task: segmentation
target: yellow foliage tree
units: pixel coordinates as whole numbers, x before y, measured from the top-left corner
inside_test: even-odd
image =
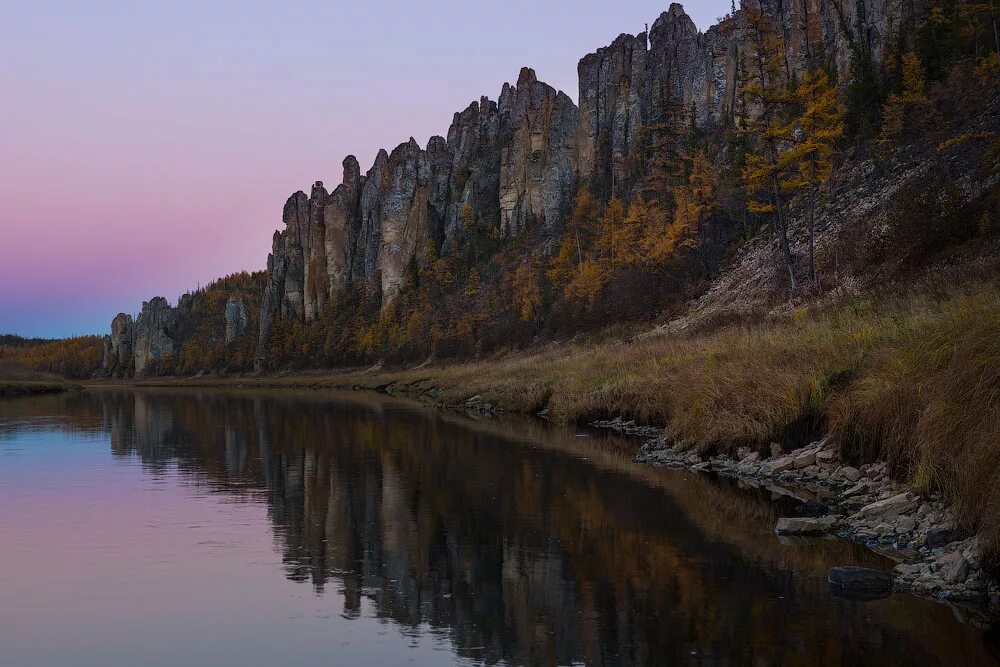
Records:
[[[793,121],[795,146],[789,153],[789,157],[794,163],[797,173],[796,177],[790,180],[787,187],[791,189],[805,189],[808,194],[809,263],[809,281],[815,281],[815,208],[817,191],[822,183],[828,181],[833,169],[833,157],[836,143],[843,135],[845,130],[844,121],[846,111],[832,82],[825,71],[817,69],[807,73],[795,93],[804,111]]]
[[[567,222],[566,231],[561,242],[560,247],[548,270],[548,277],[556,287],[561,289],[570,281],[575,273],[582,271],[586,253],[590,250],[600,235],[600,207],[587,188],[581,188],[576,197],[573,210]]]
[[[607,268],[603,263],[592,259],[586,259],[579,271],[568,284],[564,291],[564,297],[567,301],[579,303],[588,306],[593,306],[596,298],[608,283],[609,275]]]
[[[747,24],[754,51],[747,84],[743,88],[743,94],[756,103],[759,113],[750,125],[758,139],[759,151],[748,155],[743,175],[747,190],[752,195],[747,205],[751,213],[771,216],[788,273],[792,290],[798,289],[788,238],[783,196],[782,181],[793,162],[784,150],[792,138],[792,127],[782,121],[782,117],[791,99],[784,81],[785,53],[784,42],[771,21],[758,7],[748,4],[745,8]]]
[[[525,261],[516,270],[513,280],[513,298],[515,308],[521,320],[527,322],[533,320],[541,310],[542,302],[542,291],[538,276],[538,270],[531,262]]]
[[[926,80],[921,60],[916,53],[910,52],[904,55],[902,63],[902,92],[890,94],[883,110],[883,125],[879,143],[884,146],[895,145],[906,135],[907,131],[917,128],[923,123],[924,111],[931,105],[926,90]]]

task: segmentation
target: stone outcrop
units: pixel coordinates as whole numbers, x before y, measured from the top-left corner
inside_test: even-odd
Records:
[[[452,243],[466,224],[484,225],[500,234],[513,234],[532,224],[552,228],[568,214],[577,188],[577,155],[578,111],[569,96],[539,81],[534,71],[524,67],[515,86],[504,85],[497,103],[484,98],[455,115],[447,137],[432,137],[424,149],[412,138],[391,152],[380,151],[371,169],[363,176],[353,155],[344,161],[343,182],[330,193],[317,181],[308,197],[303,191],[291,195],[283,211],[284,230],[275,233],[268,263],[269,278],[262,301],[257,367],[265,365],[265,349],[275,317],[306,323],[321,317],[350,288],[361,285],[387,305],[405,284],[411,263],[425,260],[427,247]]]
[[[225,343],[229,345],[235,342],[249,326],[249,322],[247,312],[243,301],[234,297],[230,297],[226,303],[225,314]]]
[[[863,543],[883,553],[893,554],[898,563],[892,573],[842,568],[831,569],[830,580],[835,589],[856,593],[884,593],[896,588],[958,604],[982,606],[995,597],[1000,601],[1000,583],[989,579],[983,542],[960,531],[953,509],[940,497],[925,497],[902,488],[889,478],[887,463],[872,463],[856,468],[840,464],[838,451],[825,439],[782,456],[763,457],[760,451],[740,450],[734,459],[722,454],[705,460],[696,452],[674,449],[662,430],[622,422],[618,419],[592,424],[624,433],[654,438],[642,446],[636,462],[707,472],[740,480],[742,484],[803,501],[793,517],[780,518],[774,532],[793,540],[829,533]],[[816,462],[802,468],[776,466],[777,461],[800,461],[807,455]],[[815,510],[817,517],[806,516]]]
[[[516,87],[505,85],[498,102],[501,125],[501,146],[499,209],[502,234],[514,233],[532,224],[541,224],[550,228],[561,221],[567,213],[576,191],[578,109],[568,96],[537,80],[535,72],[528,68],[522,68]]]
[[[111,334],[104,337],[104,354],[102,366],[104,375],[112,377],[130,377],[134,371],[134,350],[135,326],[132,316],[121,312],[113,319],[111,327]]]
[[[270,277],[260,316],[258,367],[264,366],[264,350],[276,316],[306,323],[325,314],[347,290],[362,284],[386,306],[405,284],[408,267],[425,259],[427,245],[446,246],[455,242],[466,222],[485,226],[504,236],[534,225],[547,231],[564,221],[579,187],[588,187],[601,201],[617,196],[627,201],[641,184],[651,163],[665,158],[658,152],[656,132],[680,122],[711,133],[733,123],[737,101],[739,63],[752,55],[745,11],[701,33],[681,5],[674,3],[657,18],[647,33],[621,35],[609,46],[583,58],[579,64],[579,109],[567,95],[539,81],[531,68],[523,68],[515,85],[505,84],[496,102],[483,97],[455,115],[446,137],[433,137],[423,149],[412,139],[390,152],[382,150],[364,177],[354,156],[345,159],[342,183],[331,194],[317,181],[309,195],[298,191],[287,201],[282,219],[286,229],[275,235],[268,265]],[[882,0],[830,4],[819,0],[764,0],[761,7],[785,42],[789,71],[802,72],[822,53],[845,71],[853,48],[866,48],[877,63],[888,29],[899,22],[902,8]]]
[[[174,353],[177,348],[175,342],[178,324],[178,310],[170,306],[164,297],[156,297],[148,302],[143,303],[141,312],[135,322],[134,357],[134,372],[137,377],[143,376],[150,364]]]

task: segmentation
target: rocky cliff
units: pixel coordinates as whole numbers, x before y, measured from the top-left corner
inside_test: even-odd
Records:
[[[224,340],[227,345],[235,343],[241,335],[245,332],[249,325],[249,320],[245,305],[243,301],[235,297],[230,297],[226,303],[225,318],[225,335]]]
[[[134,356],[136,377],[144,375],[149,364],[175,352],[175,340],[178,324],[178,312],[162,297],[156,297],[148,302],[144,302],[140,313],[135,322]]]
[[[150,364],[174,353],[178,326],[178,309],[171,307],[164,297],[156,297],[151,300],[143,303],[139,316],[135,319],[130,315],[121,312],[113,319],[110,336],[105,336],[104,345],[103,374],[110,377],[142,377]]]
[[[670,5],[644,33],[623,35],[579,61],[579,108],[569,96],[538,80],[534,71],[523,67],[515,84],[505,84],[496,101],[484,97],[455,114],[446,137],[433,136],[423,148],[412,138],[389,152],[382,150],[365,174],[354,156],[344,159],[341,182],[330,192],[321,180],[288,198],[282,214],[283,230],[274,233],[257,330],[256,368],[266,368],[268,343],[276,320],[310,323],[335,310],[348,291],[363,286],[370,297],[388,306],[400,291],[410,266],[426,260],[428,247],[439,251],[454,244],[467,223],[483,225],[500,239],[531,228],[543,238],[565,221],[580,187],[588,188],[600,201],[631,198],[647,174],[655,152],[655,129],[680,117],[703,133],[720,132],[734,123],[741,73],[752,52],[747,11],[741,11],[701,33],[679,3]],[[762,0],[755,4],[777,30],[785,46],[785,69],[791,77],[821,58],[844,75],[852,62],[879,62],[884,46],[904,22],[904,4],[878,0]],[[135,373],[141,373],[148,360],[169,352],[168,335],[154,333],[170,329],[169,312],[158,303],[136,323]],[[906,7],[913,13],[921,3],[917,0]]]
[[[135,330],[133,318],[129,314],[120,313],[113,319],[111,327],[111,334],[104,337],[104,354],[102,366],[105,373],[112,377],[128,377],[134,374],[134,354]]]
[[[113,319],[110,335],[104,336],[104,357],[97,376],[120,378],[137,377],[169,373],[232,369],[244,370],[250,366],[257,333],[255,314],[259,311],[264,282],[262,273],[244,274],[227,276],[193,292],[182,295],[174,307],[163,297],[156,297],[144,303],[136,318],[122,312]]]
[[[268,264],[270,280],[262,307],[257,365],[264,366],[264,350],[276,316],[307,322],[322,316],[349,287],[363,283],[387,305],[399,291],[409,262],[423,260],[427,244],[449,245],[468,214],[504,236],[534,225],[548,229],[564,220],[581,185],[605,201],[613,195],[628,200],[640,183],[648,166],[649,130],[680,115],[700,130],[711,133],[734,122],[741,60],[750,56],[745,11],[701,33],[679,3],[670,5],[644,34],[619,36],[611,45],[584,57],[579,64],[579,107],[566,95],[539,81],[532,69],[523,68],[515,85],[505,84],[496,103],[485,97],[455,115],[446,138],[433,137],[423,149],[412,139],[389,153],[382,151],[364,177],[354,156],[345,159],[343,181],[331,194],[318,182],[309,195],[298,191],[286,203],[283,219],[286,230],[276,233]],[[884,1],[830,2],[822,0],[765,0],[760,7],[783,34],[789,71],[802,71],[821,54],[846,72],[853,49],[861,49],[877,62],[886,36],[901,23],[902,7]]]

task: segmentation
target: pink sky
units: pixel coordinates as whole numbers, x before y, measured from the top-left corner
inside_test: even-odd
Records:
[[[366,171],[379,147],[389,149],[412,136],[423,145],[432,134],[445,134],[453,114],[484,94],[495,99],[504,81],[515,81],[521,65],[534,67],[541,79],[577,98],[576,61],[623,32],[638,33],[669,6],[665,1],[443,2],[396,3],[380,0],[366,2],[216,3],[27,2],[0,4],[0,115],[0,331],[49,337],[104,332],[117,311],[136,312],[142,301],[160,294],[173,301],[183,292],[233,271],[262,269],[286,196],[318,179],[336,185],[344,156],[355,153]],[[688,11],[703,30],[730,8],[729,0],[685,3]]]

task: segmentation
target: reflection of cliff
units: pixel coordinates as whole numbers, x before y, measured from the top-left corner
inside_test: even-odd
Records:
[[[529,446],[518,445],[512,435],[530,432],[494,423],[472,427],[470,422],[424,409],[353,399],[331,401],[315,395],[109,392],[73,399],[82,413],[102,412],[116,453],[137,455],[152,470],[175,464],[195,484],[266,500],[289,578],[343,594],[345,615],[360,615],[362,599],[406,629],[426,623],[447,632],[461,652],[488,663],[633,665],[691,663],[697,660],[713,664],[978,664],[989,660],[974,630],[953,622],[949,609],[902,597],[867,605],[834,601],[827,594],[823,575],[828,567],[866,557],[841,541],[804,549],[782,546],[769,534],[774,508],[757,494],[697,477],[633,466],[610,445],[537,429]]]

